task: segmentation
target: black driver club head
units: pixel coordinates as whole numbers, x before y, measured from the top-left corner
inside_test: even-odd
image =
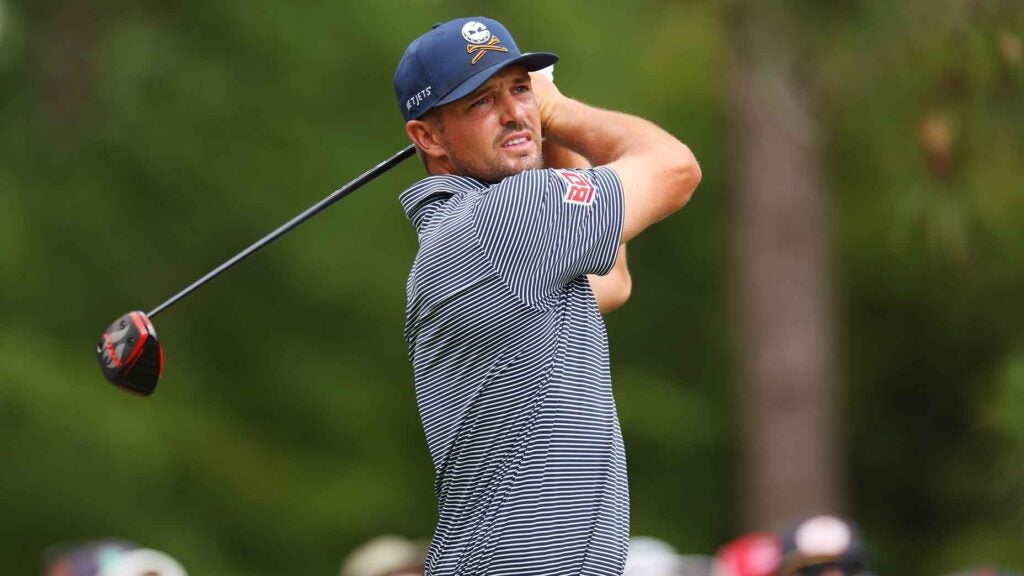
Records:
[[[147,396],[153,393],[162,373],[164,361],[163,349],[158,340],[155,329],[146,314],[140,311],[132,311],[115,320],[104,332],[97,345],[96,354],[103,374],[109,382],[120,388],[136,394]]]

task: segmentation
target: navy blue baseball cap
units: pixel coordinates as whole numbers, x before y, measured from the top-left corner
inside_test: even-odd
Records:
[[[460,18],[436,25],[409,45],[398,65],[394,78],[394,85],[398,104],[406,121],[417,119],[434,107],[443,106],[468,95],[505,67],[515,64],[523,65],[532,72],[557,63],[558,55],[542,52],[522,54],[507,29],[501,23],[489,18],[477,16]]]

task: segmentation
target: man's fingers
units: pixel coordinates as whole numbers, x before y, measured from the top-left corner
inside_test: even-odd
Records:
[[[542,127],[547,126],[555,114],[556,105],[557,101],[563,97],[551,79],[542,71],[539,71],[530,73],[533,92],[538,104],[540,111]]]

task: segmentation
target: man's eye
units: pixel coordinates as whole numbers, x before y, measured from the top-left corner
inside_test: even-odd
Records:
[[[530,87],[526,85],[524,85],[514,86],[513,91],[516,95],[517,94],[525,93],[530,91]]]
[[[471,107],[477,107],[485,104],[489,102],[489,97],[484,97],[474,101],[471,105]]]

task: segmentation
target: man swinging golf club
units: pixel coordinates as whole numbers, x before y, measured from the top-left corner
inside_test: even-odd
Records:
[[[614,308],[629,291],[614,283],[628,281],[621,247],[648,227],[683,207],[702,177],[691,150],[667,132],[638,117],[594,108],[561,95],[550,80],[532,72],[553,64],[558,57],[549,53],[520,53],[509,32],[496,20],[473,16],[440,24],[410,43],[398,65],[393,82],[408,134],[430,175],[401,194],[403,208],[418,232],[419,246],[408,281],[406,337],[413,366],[418,407],[435,469],[439,516],[425,568],[430,575],[621,575],[626,557],[629,509],[624,450],[611,388],[607,340],[600,312]],[[596,168],[568,169],[551,163],[578,156]],[[549,142],[544,148],[561,151],[544,158],[542,137]]]

